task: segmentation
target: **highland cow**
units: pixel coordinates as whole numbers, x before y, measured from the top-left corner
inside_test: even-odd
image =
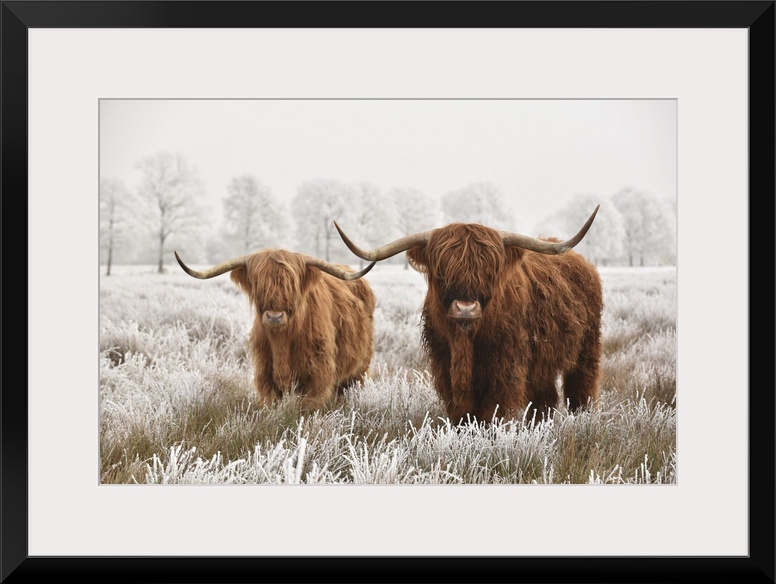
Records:
[[[363,380],[368,371],[373,354],[373,317],[375,299],[368,281],[360,279],[373,267],[374,263],[355,273],[347,267],[329,263],[317,258],[284,250],[267,249],[229,260],[204,271],[196,271],[185,265],[176,251],[175,257],[184,271],[195,278],[206,279],[231,271],[231,278],[247,295],[256,312],[250,336],[250,354],[254,368],[254,380],[259,403],[268,407],[283,394],[301,393],[303,406],[310,409],[321,407],[350,385]]]
[[[422,314],[422,340],[428,355],[435,388],[453,424],[474,420],[487,423],[498,417],[547,416],[558,403],[557,379],[561,379],[564,397],[571,411],[592,405],[597,396],[601,353],[602,286],[596,267],[575,251],[569,251],[584,237],[598,212],[598,206],[577,235],[565,242],[499,231],[479,224],[454,223],[437,229],[410,235],[369,252],[355,246],[334,222],[345,244],[360,258],[376,262],[406,251],[410,264],[425,275],[428,286]]]

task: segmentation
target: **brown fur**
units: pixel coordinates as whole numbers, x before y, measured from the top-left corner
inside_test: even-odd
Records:
[[[560,255],[546,255],[513,247],[505,248],[497,231],[481,225],[456,223],[434,230],[426,246],[410,248],[407,253],[410,263],[427,276],[428,288],[423,311],[423,341],[428,352],[436,389],[452,422],[466,421],[468,416],[487,423],[495,417],[520,417],[530,403],[540,416],[558,405],[556,379],[561,376],[564,396],[572,410],[591,404],[597,396],[601,350],[601,314],[603,306],[602,288],[597,269],[578,253],[570,251]],[[483,316],[475,320],[457,321],[446,315],[453,300],[480,301]]]
[[[255,369],[254,380],[260,403],[268,405],[285,393],[296,391],[303,396],[305,405],[313,408],[322,406],[348,385],[363,380],[368,371],[373,354],[373,316],[375,301],[371,286],[363,279],[344,281],[305,264],[301,256],[290,251],[269,249],[254,253],[247,258],[246,266],[231,271],[231,278],[248,295],[256,313],[250,337],[250,353]],[[283,327],[267,327],[262,321],[262,314],[268,310],[286,312],[287,321]]]

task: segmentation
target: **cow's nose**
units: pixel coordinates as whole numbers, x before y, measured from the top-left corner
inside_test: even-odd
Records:
[[[283,323],[285,315],[285,312],[268,310],[263,313],[263,322],[268,325],[279,325]]]
[[[481,306],[478,301],[472,301],[454,300],[450,309],[450,316],[454,318],[471,319],[481,318],[482,313]]]

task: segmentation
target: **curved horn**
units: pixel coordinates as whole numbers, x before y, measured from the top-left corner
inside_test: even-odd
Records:
[[[545,254],[561,254],[571,249],[581,241],[589,229],[601,205],[597,205],[594,211],[579,232],[572,238],[564,242],[550,242],[515,233],[504,232],[500,232],[505,246],[515,246]]]
[[[358,279],[362,277],[372,269],[376,262],[372,262],[360,271],[354,272],[347,271],[338,266],[315,257],[300,254],[305,260],[307,264],[315,267],[327,273],[340,279],[348,281]]]
[[[427,244],[431,231],[427,231],[414,234],[403,237],[383,246],[370,251],[365,251],[356,246],[344,233],[334,220],[335,226],[344,242],[347,246],[354,254],[362,259],[375,262],[389,258],[412,247],[424,246]]]
[[[193,277],[201,279],[209,279],[230,271],[234,269],[245,265],[245,256],[237,257],[219,264],[207,270],[201,271],[197,271],[190,268],[183,262],[176,251],[174,251],[176,259],[181,267],[185,272]]]

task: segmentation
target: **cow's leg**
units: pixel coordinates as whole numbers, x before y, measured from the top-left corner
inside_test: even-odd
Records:
[[[434,381],[434,388],[443,404],[448,418],[452,424],[465,423],[477,413],[476,404],[471,391],[459,391],[453,388],[449,371],[443,370],[437,367],[432,363],[432,374]]]
[[[251,349],[250,354],[254,369],[254,384],[257,394],[257,400],[259,405],[265,407],[271,407],[275,399],[282,397],[282,391],[276,382],[273,367],[274,360],[270,346],[261,335],[261,329],[255,325],[252,335]]]
[[[313,411],[322,408],[331,402],[336,395],[336,391],[333,385],[328,388],[322,388],[319,390],[312,392],[308,392],[303,395],[302,404],[303,409],[307,411]]]
[[[318,369],[310,375],[305,377],[301,382],[302,390],[302,400],[303,408],[310,410],[321,408],[336,396],[337,388],[337,384],[335,372],[335,367],[333,362],[325,362],[320,364]]]
[[[476,418],[479,412],[478,403],[474,390],[475,377],[474,348],[471,337],[465,333],[457,331],[457,335],[450,347],[449,365],[442,376],[441,384],[438,390],[445,401],[449,419],[453,424],[466,423]]]
[[[511,363],[509,367],[505,367],[503,363],[487,362],[478,372],[476,388],[480,397],[479,410],[479,416],[482,421],[488,423],[495,418],[520,418],[528,403],[526,383],[527,372],[525,366],[517,362]]]
[[[344,395],[346,389],[354,386],[363,380],[363,376],[358,376],[356,377],[352,377],[338,383],[336,387],[335,393],[338,395]]]
[[[538,422],[549,418],[558,404],[558,393],[555,376],[547,376],[532,379],[528,384],[527,397],[530,402],[530,407],[525,414],[525,420]]]
[[[369,376],[369,370],[365,368],[365,370],[355,373],[350,377],[345,380],[338,383],[336,392],[338,395],[342,395],[345,389],[352,386],[359,384],[363,384]]]
[[[450,402],[446,404],[447,414],[451,423],[456,424],[464,424],[477,418],[477,421],[482,421],[477,416],[478,408],[471,391],[467,392],[453,394]]]
[[[351,378],[338,383],[335,392],[337,396],[344,395],[345,390],[355,383],[355,379]]]
[[[477,420],[486,424],[493,422],[496,418],[501,419],[514,417],[520,409],[515,400],[510,399],[506,396],[499,397],[492,392],[485,391],[479,404],[477,411]]]
[[[587,339],[579,355],[574,368],[566,372],[563,377],[563,384],[564,396],[571,411],[575,411],[579,409],[592,406],[598,394],[598,384],[600,373],[601,346],[600,341],[600,333],[596,332]]]
[[[275,399],[279,399],[282,395],[281,391],[274,382],[271,371],[267,371],[260,367],[256,367],[254,375],[254,381],[258,399],[258,405],[265,407],[270,407],[273,403]]]

